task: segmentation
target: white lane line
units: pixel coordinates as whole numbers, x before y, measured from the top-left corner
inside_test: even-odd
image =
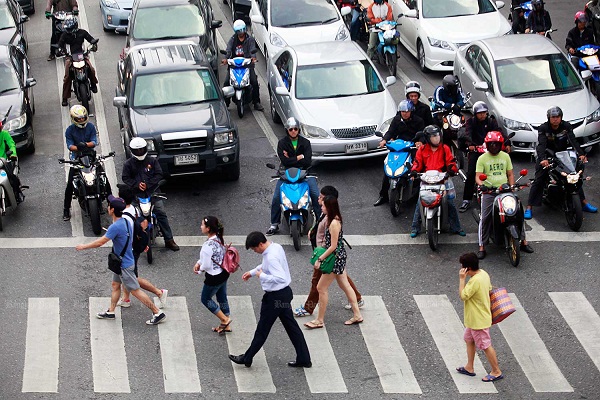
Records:
[[[464,326],[446,295],[413,295],[415,300],[449,372],[457,387],[459,393],[498,393],[493,383],[485,382],[481,380],[487,374],[478,356],[475,356],[474,370],[477,376],[472,377],[458,373],[455,369],[465,364],[467,356],[465,344],[463,340]]]
[[[548,292],[549,295],[556,306],[595,365],[600,371],[600,347],[598,344],[600,341],[600,317],[586,298],[582,292]]]
[[[509,295],[517,311],[498,325],[519,364],[536,392],[573,392],[573,389],[556,364],[515,294],[511,293]]]
[[[59,329],[60,323],[59,298],[28,298],[28,309],[26,339],[26,346],[23,377],[22,392],[58,392],[59,346]]]
[[[201,387],[198,372],[196,354],[188,309],[185,297],[168,297],[168,308],[164,311],[167,316],[166,322],[158,325],[159,340],[162,362],[165,393],[201,393]],[[160,307],[160,301],[155,296],[154,300],[155,306]]]
[[[102,298],[98,297],[89,297],[89,304],[90,338],[94,389],[94,392],[109,393],[131,393],[128,376],[128,371],[120,307],[116,307],[115,312],[116,316],[116,320],[103,320],[96,317],[97,313],[107,309],[110,303],[111,299],[107,297]]]
[[[312,364],[312,368],[304,368],[304,370],[311,393],[347,393],[348,391],[330,342],[327,332],[326,327],[319,329],[311,330],[301,327],[311,355]],[[304,304],[308,296],[306,295],[294,295],[293,303]],[[310,317],[296,320],[301,324],[310,320]]]
[[[384,393],[404,393],[421,394],[422,392],[413,372],[407,356],[398,337],[395,326],[381,297],[382,296],[363,296],[366,305],[360,310],[365,321],[359,325],[365,342],[379,376]]]
[[[243,354],[248,348],[253,338],[255,329],[257,325],[251,298],[250,296],[228,296],[231,313],[231,317],[233,321],[232,328],[233,332],[226,335],[228,345],[229,353],[235,355]],[[232,362],[235,378],[239,392],[244,393],[275,393],[276,391],[263,348],[255,356],[251,367],[247,368],[243,365],[239,365]]]

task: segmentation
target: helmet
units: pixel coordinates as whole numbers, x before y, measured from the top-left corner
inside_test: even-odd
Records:
[[[556,117],[558,116],[562,118],[563,114],[563,113],[560,107],[556,106],[554,106],[547,110],[547,116],[548,120],[550,117]]]
[[[542,0],[532,0],[531,3],[532,6],[534,10],[539,11],[543,9],[544,4]]]
[[[401,112],[410,112],[414,111],[415,108],[413,103],[412,102],[412,101],[407,100],[403,100],[399,103],[398,107],[398,111]]]
[[[233,29],[236,34],[246,32],[247,29],[246,24],[243,20],[238,20],[235,20],[233,24]]]
[[[144,139],[139,137],[135,137],[130,141],[129,146],[131,153],[136,159],[141,161],[144,160],[147,154],[147,143]]]
[[[425,127],[423,131],[423,133],[425,137],[425,139],[430,145],[437,146],[440,144],[441,140],[441,131],[439,127],[434,125],[430,125],[426,127]],[[431,138],[436,136],[440,138],[440,140],[438,140],[436,144],[432,144]]]
[[[476,101],[478,102],[474,103],[473,108],[472,107],[473,114],[476,114],[482,112],[488,112],[488,107],[486,103],[482,101]]]
[[[456,76],[448,74],[448,75],[444,76],[443,80],[442,81],[442,85],[445,90],[451,93],[456,93],[458,86],[459,82]]]
[[[491,131],[486,134],[484,141],[486,144],[492,142],[500,142],[502,145],[504,142],[504,138],[502,134],[498,131]]]
[[[588,21],[587,15],[586,15],[584,11],[579,11],[577,12],[576,12],[574,20],[575,24],[579,23],[577,22],[587,23]]]
[[[295,128],[299,128],[299,124],[297,120],[293,117],[289,117],[291,118],[288,118],[285,125],[286,127],[286,129]]]
[[[68,15],[64,20],[63,23],[63,27],[66,33],[73,33],[77,32],[78,28],[78,21],[76,17],[72,15]]]
[[[87,110],[84,106],[80,105],[75,105],[70,108],[70,117],[73,124],[80,128],[85,128],[88,122],[88,114]]]
[[[420,84],[416,81],[409,81],[405,86],[405,94],[407,98],[410,93],[418,93],[420,98],[421,88]]]

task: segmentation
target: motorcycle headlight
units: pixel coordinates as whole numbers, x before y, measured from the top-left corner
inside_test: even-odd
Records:
[[[392,169],[389,167],[391,166],[385,165],[386,174],[390,176],[394,176]]]
[[[388,130],[390,126],[393,119],[393,117],[384,122],[378,127],[377,131],[382,133],[385,134]]]
[[[571,184],[576,184],[579,180],[580,177],[578,172],[574,174],[568,174],[566,177],[568,183]]]
[[[13,131],[21,128],[24,127],[27,121],[27,115],[28,114],[24,113],[18,117],[8,121],[6,123],[3,128],[8,131]]]
[[[95,174],[92,172],[83,172],[82,170],[82,176],[87,187],[88,186],[93,186],[95,182]]]
[[[154,152],[156,151],[154,141],[153,139],[145,139],[147,143],[147,148],[148,152]]]
[[[593,113],[586,117],[586,121],[585,119],[586,124],[588,123],[600,121],[600,108],[599,108],[593,112]]]
[[[298,208],[303,208],[308,206],[309,198],[309,192],[306,192],[301,198],[298,203]]]
[[[151,207],[151,203],[141,203],[139,204],[141,212],[144,216],[148,216],[150,212]]]
[[[505,127],[511,130],[531,130],[531,127],[527,123],[514,120],[506,118],[503,118],[504,123]]]
[[[270,36],[270,43],[275,46],[280,47],[285,47],[288,45],[287,44],[284,39],[279,36],[279,35],[275,33],[271,33]]]
[[[304,124],[300,124],[301,132],[303,135],[309,138],[318,139],[325,139],[329,137],[329,135],[324,129],[317,127]]]
[[[281,196],[282,204],[285,208],[292,209],[293,209],[293,206],[291,200],[286,196],[284,192],[281,192]]]
[[[250,74],[248,69],[242,79],[240,85],[241,86],[243,87],[249,85]]]
[[[403,165],[394,173],[394,177],[398,177],[399,176],[403,174],[401,173],[403,173],[405,169],[405,165]]]
[[[349,39],[349,33],[345,26],[343,24],[338,30],[337,35],[336,33],[335,40],[338,41],[343,41]]]
[[[515,198],[511,196],[504,196],[501,201],[505,214],[509,215],[513,215],[514,214],[516,210],[517,202]]]
[[[104,4],[109,8],[118,9],[120,8],[118,4],[115,0],[104,0]]]
[[[447,42],[443,40],[428,37],[428,41],[431,46],[443,49],[452,51],[453,49],[451,45]]]
[[[215,145],[222,145],[227,144],[234,141],[234,133],[232,132],[224,132],[220,133],[216,133],[214,137],[214,141]]]

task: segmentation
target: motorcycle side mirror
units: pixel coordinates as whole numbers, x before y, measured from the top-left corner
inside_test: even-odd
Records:
[[[233,97],[235,93],[235,89],[231,86],[227,86],[222,88],[222,91],[225,98],[229,98]]]
[[[275,171],[276,167],[275,165],[271,163],[267,163],[266,166],[271,169],[274,169]]]
[[[342,16],[345,16],[350,14],[352,10],[351,7],[347,6],[343,6],[340,11]]]
[[[581,76],[584,81],[585,81],[589,80],[592,76],[592,72],[588,70],[583,70],[585,71],[581,71]]]
[[[482,173],[482,174],[479,175],[480,182],[481,180],[482,182],[487,180],[487,175]]]
[[[225,50],[220,50],[220,52],[219,50],[220,54],[225,55],[227,55],[227,51]]]
[[[114,151],[110,151],[112,152],[109,152],[108,156],[111,157],[115,156],[116,153]]]
[[[157,187],[160,187],[164,185],[167,181],[164,179],[163,179],[159,181],[157,185]]]
[[[520,172],[520,176],[524,177],[525,176],[528,174],[528,170],[526,169],[522,169]]]
[[[277,95],[284,96],[290,96],[290,94],[287,88],[280,86],[275,88],[275,92]]]
[[[59,158],[58,161],[60,163],[64,163],[65,159],[64,161],[64,158]]]

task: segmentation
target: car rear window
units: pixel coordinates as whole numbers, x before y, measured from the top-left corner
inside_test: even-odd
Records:
[[[132,35],[135,39],[144,40],[173,39],[194,36],[201,36],[206,34],[206,29],[204,19],[200,13],[200,9],[194,5],[182,5],[180,6],[170,6],[146,8],[139,8],[136,13]]]

